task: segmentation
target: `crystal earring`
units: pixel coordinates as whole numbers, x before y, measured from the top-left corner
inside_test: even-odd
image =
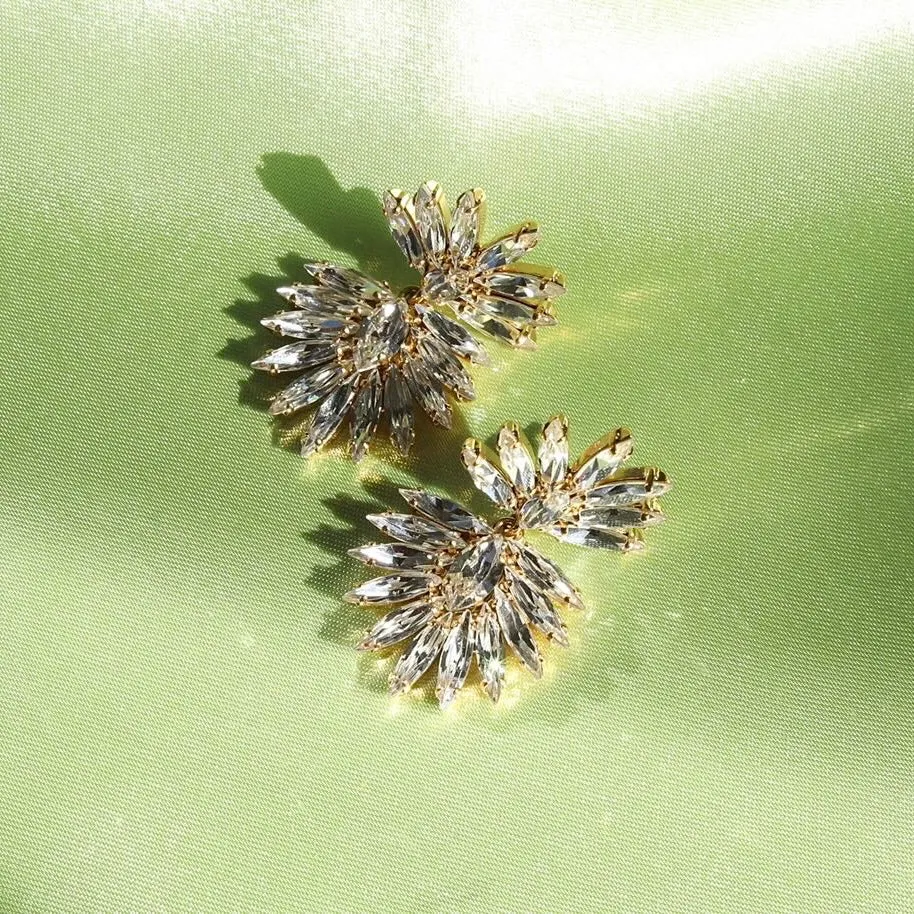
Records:
[[[465,683],[474,654],[485,691],[494,702],[500,697],[505,670],[504,645],[538,678],[543,665],[534,633],[566,646],[568,639],[560,611],[584,607],[578,591],[553,562],[538,552],[531,541],[539,531],[577,545],[624,551],[643,548],[642,529],[664,519],[655,501],[670,488],[666,475],[656,468],[622,468],[634,449],[629,431],[620,427],[595,443],[570,467],[566,418],[557,415],[545,424],[538,444],[536,461],[515,423],[504,425],[497,438],[498,463],[484,454],[479,442],[469,438],[460,454],[474,484],[503,511],[493,523],[475,515],[460,504],[422,490],[400,490],[413,512],[371,515],[368,519],[394,541],[353,549],[350,554],[369,565],[383,567],[386,573],[361,585],[344,596],[347,601],[362,605],[395,606],[371,628],[359,646],[363,650],[380,650],[410,639],[391,676],[390,692],[406,692],[439,658],[436,691],[441,707],[448,706]]]
[[[487,352],[467,327],[519,348],[534,348],[535,328],[556,323],[551,301],[564,292],[564,278],[552,269],[518,262],[539,240],[538,226],[530,222],[483,244],[485,197],[477,188],[459,196],[452,216],[438,183],[428,181],[413,196],[394,190],[384,194],[383,207],[393,236],[409,262],[421,275],[421,286],[399,292],[352,269],[319,262],[308,266],[312,281],[278,289],[293,308],[262,320],[267,329],[294,340],[253,362],[253,368],[274,373],[302,373],[273,399],[269,413],[284,416],[319,403],[302,442],[301,453],[307,457],[325,445],[350,414],[352,458],[362,459],[383,415],[387,415],[394,447],[406,454],[414,439],[413,404],[418,404],[436,424],[450,428],[452,416],[448,393],[458,400],[474,399],[475,393],[467,364],[488,364]]]

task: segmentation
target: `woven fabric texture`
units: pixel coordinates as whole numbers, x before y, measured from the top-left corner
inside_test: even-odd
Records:
[[[0,361],[0,910],[9,914],[108,912],[552,912],[822,914],[914,911],[914,624],[914,252],[914,15],[910,3],[772,0],[449,2],[170,0],[8,0],[0,6]],[[339,601],[366,574],[344,551],[375,538],[363,515],[393,502],[395,485],[417,484],[472,501],[458,446],[468,433],[489,441],[503,421],[539,422],[564,411],[576,450],[618,424],[634,429],[637,462],[663,466],[675,484],[645,554],[624,557],[550,546],[589,604],[538,684],[515,671],[498,708],[472,690],[443,715],[424,692],[392,703],[384,691],[385,666],[352,650],[374,614]],[[302,277],[302,259],[334,259],[402,285],[411,279],[380,215],[379,193],[432,178],[453,196],[472,185],[486,188],[493,228],[536,218],[545,235],[535,258],[564,270],[570,287],[536,353],[500,351],[450,433],[420,427],[421,444],[406,462],[380,447],[356,468],[334,448],[305,465],[263,411],[272,386],[246,367],[272,343],[257,321],[279,308],[274,287]]]

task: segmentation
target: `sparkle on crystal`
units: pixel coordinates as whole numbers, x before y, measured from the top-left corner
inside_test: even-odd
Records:
[[[534,453],[514,422],[504,425],[497,437],[498,459],[486,455],[480,442],[468,439],[461,454],[474,483],[503,513],[491,524],[454,501],[422,490],[402,489],[401,494],[414,513],[370,515],[368,519],[394,540],[353,549],[350,554],[368,565],[385,569],[386,574],[367,581],[345,596],[352,603],[392,607],[368,632],[358,647],[376,651],[410,640],[392,675],[390,686],[393,693],[405,692],[438,660],[436,695],[442,707],[448,706],[467,680],[474,658],[485,693],[496,702],[502,692],[506,648],[535,676],[540,677],[543,663],[537,640],[543,637],[563,647],[569,642],[562,612],[584,607],[580,595],[563,573],[527,540],[537,530],[578,545],[625,551],[643,548],[642,529],[664,519],[655,501],[670,488],[665,473],[655,468],[622,468],[633,449],[630,431],[621,427],[593,444],[573,465],[569,463],[568,420],[559,415],[546,422]]]
[[[292,308],[262,320],[263,326],[293,341],[267,353],[252,366],[272,374],[305,372],[277,395],[269,408],[272,415],[288,415],[318,403],[312,422],[302,437],[302,455],[309,456],[330,440],[348,416],[353,459],[363,458],[384,414],[388,414],[391,440],[400,452],[408,452],[414,440],[414,410],[417,405],[439,426],[452,426],[451,399],[472,400],[476,395],[467,365],[489,363],[483,344],[468,328],[518,348],[533,348],[536,328],[556,323],[551,301],[564,293],[564,278],[550,268],[519,262],[538,242],[539,230],[530,221],[492,241],[482,242],[485,219],[485,194],[476,188],[459,196],[452,215],[439,184],[429,181],[411,195],[395,189],[384,194],[383,207],[392,235],[410,264],[422,274],[420,287],[396,294],[386,285],[349,268],[319,262],[308,266],[312,282],[282,287],[277,291]]]

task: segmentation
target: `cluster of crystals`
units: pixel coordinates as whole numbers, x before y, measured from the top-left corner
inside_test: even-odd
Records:
[[[252,364],[254,368],[271,372],[305,372],[277,395],[269,408],[272,415],[287,415],[321,401],[302,440],[302,454],[308,457],[328,441],[350,413],[353,458],[363,457],[383,415],[387,413],[393,445],[407,453],[414,438],[414,402],[438,425],[451,426],[451,408],[445,391],[460,399],[472,399],[476,394],[464,362],[488,363],[484,348],[464,327],[441,313],[393,294],[387,286],[350,269],[323,263],[309,265],[314,284],[298,284],[277,290],[295,308],[263,319],[266,328],[297,341],[273,350]]]
[[[590,447],[573,466],[569,466],[566,420],[559,415],[545,424],[535,457],[514,423],[503,426],[498,437],[498,460],[485,456],[479,441],[468,439],[461,455],[475,485],[507,513],[491,525],[456,502],[420,490],[400,490],[414,513],[385,513],[367,518],[394,541],[353,549],[350,554],[367,564],[385,569],[385,574],[364,583],[345,595],[349,602],[365,605],[394,606],[367,633],[359,649],[380,650],[410,639],[390,678],[391,693],[406,692],[438,659],[437,694],[442,708],[450,704],[467,679],[474,656],[485,691],[494,702],[500,697],[505,671],[505,644],[537,678],[542,674],[542,663],[536,633],[564,646],[568,641],[560,610],[583,607],[578,591],[556,566],[526,541],[528,532],[541,529],[560,539],[580,545],[626,551],[642,547],[641,529],[664,518],[654,501],[670,487],[664,472],[653,468],[622,468],[633,449],[627,429],[617,429]]]
[[[459,195],[452,215],[441,188],[436,182],[426,182],[413,196],[394,189],[385,193],[383,205],[393,236],[411,265],[423,274],[421,293],[424,300],[434,306],[447,305],[464,323],[514,346],[533,348],[535,327],[555,324],[555,317],[550,302],[565,292],[564,277],[550,268],[517,262],[538,243],[539,235],[536,223],[527,222],[491,241],[480,243],[485,222],[485,194],[478,188]]]
[[[351,269],[324,263],[309,264],[312,282],[278,289],[292,308],[262,320],[263,326],[294,341],[271,351],[253,363],[253,368],[273,373],[302,373],[276,396],[269,409],[272,415],[288,415],[315,404],[319,404],[302,441],[302,454],[307,457],[325,445],[349,415],[353,458],[362,459],[385,413],[395,447],[407,453],[414,439],[414,405],[418,405],[438,426],[451,427],[450,399],[474,399],[474,386],[466,367],[469,363],[489,364],[485,349],[464,324],[517,346],[531,346],[534,326],[555,322],[548,301],[564,291],[560,277],[546,268],[509,266],[536,243],[536,229],[529,225],[482,248],[476,243],[482,226],[483,194],[476,189],[461,196],[452,220],[438,185],[430,181],[411,197],[393,190],[385,195],[384,206],[394,236],[412,265],[423,271],[423,287],[396,294],[385,284]]]

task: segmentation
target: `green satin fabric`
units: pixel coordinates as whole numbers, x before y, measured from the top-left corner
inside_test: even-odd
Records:
[[[484,4],[154,0],[11,3],[0,8],[0,193],[2,197],[0,447],[0,909],[6,912],[812,912],[899,912],[912,909],[912,652],[914,381],[912,292],[914,35],[909,4],[763,1]],[[552,548],[589,604],[539,684],[514,672],[503,705],[493,709],[473,691],[444,715],[423,694],[393,703],[384,695],[384,667],[352,650],[373,613],[340,604],[340,595],[365,576],[344,550],[375,538],[363,517],[405,483],[470,498],[457,450],[466,433],[489,439],[504,420],[536,423],[561,410],[570,417],[575,450],[620,423],[634,429],[637,462],[661,465],[673,479],[666,526],[648,531],[648,552],[628,557]],[[566,272],[569,289],[537,353],[497,351],[496,371],[477,371],[479,395],[448,434],[422,426],[416,455],[402,463],[383,447],[356,468],[333,450],[304,466],[262,410],[270,389],[245,367],[270,344],[256,322],[278,306],[272,288],[301,274],[302,257],[357,265],[398,283],[410,279],[381,219],[377,196],[389,184],[411,188],[430,177],[456,192],[485,187],[493,230],[532,216],[544,230],[537,258]]]

